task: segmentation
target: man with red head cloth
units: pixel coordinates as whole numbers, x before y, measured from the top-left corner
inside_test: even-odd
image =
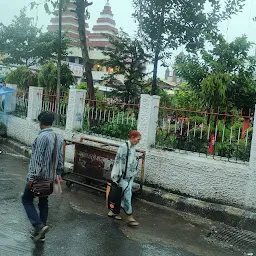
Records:
[[[132,193],[132,187],[134,179],[137,173],[137,165],[135,145],[137,145],[141,139],[141,135],[138,131],[134,130],[130,132],[128,141],[120,146],[117,153],[111,175],[112,181],[122,188],[122,198],[121,207],[128,216],[128,224],[131,226],[138,226],[139,224],[132,215],[132,207],[131,203]],[[116,215],[111,210],[107,216],[117,219],[121,219],[120,215]]]

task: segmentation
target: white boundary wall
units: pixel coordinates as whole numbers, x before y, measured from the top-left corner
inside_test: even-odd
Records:
[[[139,148],[146,151],[145,181],[150,184],[164,188],[170,191],[179,193],[204,200],[208,200],[229,205],[233,205],[245,208],[256,209],[256,135],[254,131],[253,137],[250,163],[247,165],[203,158],[195,154],[186,155],[172,152],[168,152],[161,150],[151,149],[150,145],[154,144],[158,111],[159,98],[155,96],[142,95],[140,109],[138,124],[138,130],[142,133],[143,137]],[[39,125],[30,118],[24,119],[10,115],[8,117],[8,136],[20,141],[25,144],[31,146],[39,131]],[[67,119],[72,120],[64,131],[64,129],[53,128],[57,133],[62,134],[65,139],[79,139],[83,136],[106,142],[110,142],[118,144],[119,142],[100,137],[92,136],[72,131],[72,127],[78,128],[77,118],[67,116]],[[73,107],[69,100],[70,110],[67,115],[74,115],[79,118],[82,114],[82,108]],[[67,155],[67,160],[72,161],[73,157],[73,150],[72,146],[68,146]],[[72,98],[75,99],[74,92],[72,92]],[[79,114],[74,110],[78,108]],[[76,93],[82,94],[81,90]]]

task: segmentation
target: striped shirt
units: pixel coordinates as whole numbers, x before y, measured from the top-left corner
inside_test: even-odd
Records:
[[[53,152],[55,140],[55,134],[51,128],[47,128],[42,130],[41,130],[38,136],[35,140],[32,146],[32,156],[31,156],[27,179],[31,181],[37,178],[42,179],[53,179]],[[62,148],[63,144],[63,138],[57,134],[57,155],[56,164],[57,170],[61,170],[64,168],[63,157],[63,152]]]

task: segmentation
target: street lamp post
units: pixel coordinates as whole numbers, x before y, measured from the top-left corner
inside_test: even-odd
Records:
[[[55,106],[57,117],[57,122],[59,122],[59,114],[58,112],[59,108],[60,96],[61,78],[61,61],[62,43],[62,14],[63,4],[63,0],[59,0],[59,21],[58,38],[58,43],[59,41],[58,48],[58,55],[57,72],[57,84],[56,101],[56,108]]]

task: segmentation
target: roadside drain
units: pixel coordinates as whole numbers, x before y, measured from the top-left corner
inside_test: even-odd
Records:
[[[217,244],[223,247],[234,248],[232,249],[238,250],[246,254],[243,255],[256,255],[256,234],[250,231],[240,229],[225,225],[219,225],[221,226],[213,227],[212,229],[208,234],[206,238],[207,241],[211,243]]]

